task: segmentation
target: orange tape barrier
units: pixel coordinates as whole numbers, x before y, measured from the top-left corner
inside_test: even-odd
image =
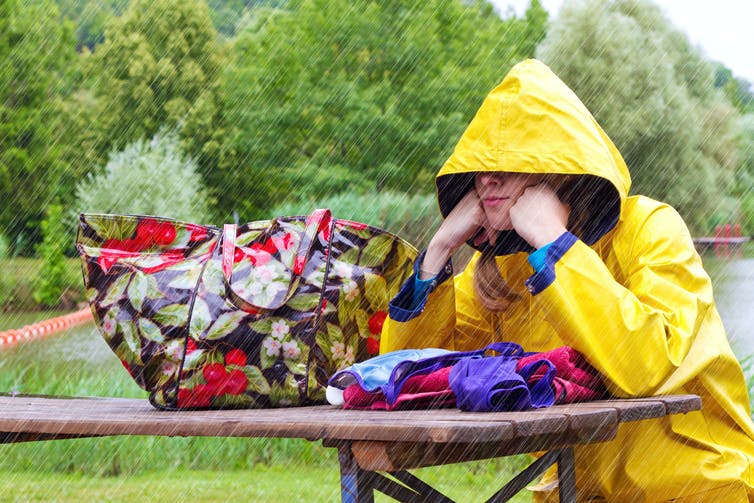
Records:
[[[18,329],[14,329],[6,331],[0,331],[0,349],[7,347],[12,346],[24,341],[44,337],[61,332],[70,327],[76,326],[90,321],[93,317],[90,308],[86,308],[76,312],[52,318],[31,324]]]

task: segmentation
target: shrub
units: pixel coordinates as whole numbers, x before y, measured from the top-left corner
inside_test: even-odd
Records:
[[[64,250],[68,244],[63,222],[63,211],[60,205],[51,205],[48,209],[47,214],[41,225],[43,240],[36,248],[42,259],[42,266],[38,282],[33,294],[34,301],[49,307],[58,305],[64,286],[65,256]]]
[[[419,248],[425,246],[441,219],[434,194],[408,194],[397,192],[372,192],[362,193],[345,192],[315,201],[301,201],[283,204],[273,208],[269,216],[310,214],[314,208],[329,208],[336,218],[354,220],[383,228],[397,234]]]
[[[9,242],[7,238],[4,234],[0,233],[0,260],[7,259],[9,255],[10,247]]]
[[[178,133],[163,129],[149,141],[139,140],[129,145],[119,152],[113,152],[102,172],[96,175],[91,174],[76,186],[76,209],[85,212],[155,215],[197,222],[207,221],[209,202],[195,161],[182,153]]]
[[[8,275],[4,274],[0,274],[0,311],[3,311],[6,307],[10,305],[15,297],[16,281]],[[7,266],[5,259],[0,258],[0,267],[5,271]]]

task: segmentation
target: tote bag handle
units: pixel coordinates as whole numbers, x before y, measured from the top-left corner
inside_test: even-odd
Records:
[[[285,265],[290,272],[287,291],[284,296],[279,296],[267,303],[255,302],[238,294],[234,289],[232,280],[234,259],[236,247],[237,224],[224,224],[222,238],[222,270],[228,299],[240,309],[247,311],[256,311],[262,309],[278,309],[288,302],[298,287],[305,263],[309,258],[319,232],[329,227],[330,242],[332,239],[334,223],[330,209],[318,209],[306,218],[306,225],[300,237],[299,247],[293,257],[293,262]]]

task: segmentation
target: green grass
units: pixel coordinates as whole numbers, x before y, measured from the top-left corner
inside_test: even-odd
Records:
[[[251,501],[337,501],[340,497],[339,471],[336,451],[302,439],[123,437],[96,438],[4,445],[0,457],[0,501],[124,501],[226,501],[236,499]],[[14,348],[0,350],[0,390],[22,393],[146,398],[146,393],[137,387],[91,325],[71,329],[66,335],[26,343]],[[416,470],[416,474],[457,501],[477,501],[482,494],[487,498],[529,460],[525,455],[489,461]],[[530,501],[527,493],[513,501]],[[388,497],[377,496],[376,501],[390,501]]]
[[[4,473],[0,483],[0,502],[42,502],[77,503],[81,501],[140,502],[190,501],[213,502],[237,501],[305,503],[338,501],[340,497],[339,474],[336,461],[325,467],[293,462],[289,464],[258,465],[247,471],[226,469],[222,471],[168,469],[126,477],[90,477],[79,474],[60,474],[25,472]],[[492,469],[480,470],[478,463],[417,470],[419,476],[455,501],[478,501],[490,496],[504,483],[505,470],[490,461]],[[532,499],[525,491],[511,501],[520,503]],[[375,502],[387,502],[393,500],[381,494],[376,494]]]

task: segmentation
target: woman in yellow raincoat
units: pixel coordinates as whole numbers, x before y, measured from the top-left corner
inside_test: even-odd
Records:
[[[754,500],[754,432],[743,371],[732,352],[713,300],[712,286],[681,217],[667,205],[642,196],[628,196],[631,178],[619,152],[575,94],[543,64],[531,59],[518,64],[488,96],[435,179],[440,208],[445,219],[417,263],[416,271],[393,300],[381,340],[381,353],[404,348],[436,347],[457,350],[479,349],[494,341],[514,341],[529,351],[547,351],[566,344],[580,352],[598,370],[610,393],[620,398],[669,394],[696,394],[702,397],[702,411],[622,425],[614,442],[576,447],[576,476],[579,500],[737,502]],[[466,241],[478,250],[462,273],[454,277],[450,257]],[[534,499],[558,498],[544,480]]]

